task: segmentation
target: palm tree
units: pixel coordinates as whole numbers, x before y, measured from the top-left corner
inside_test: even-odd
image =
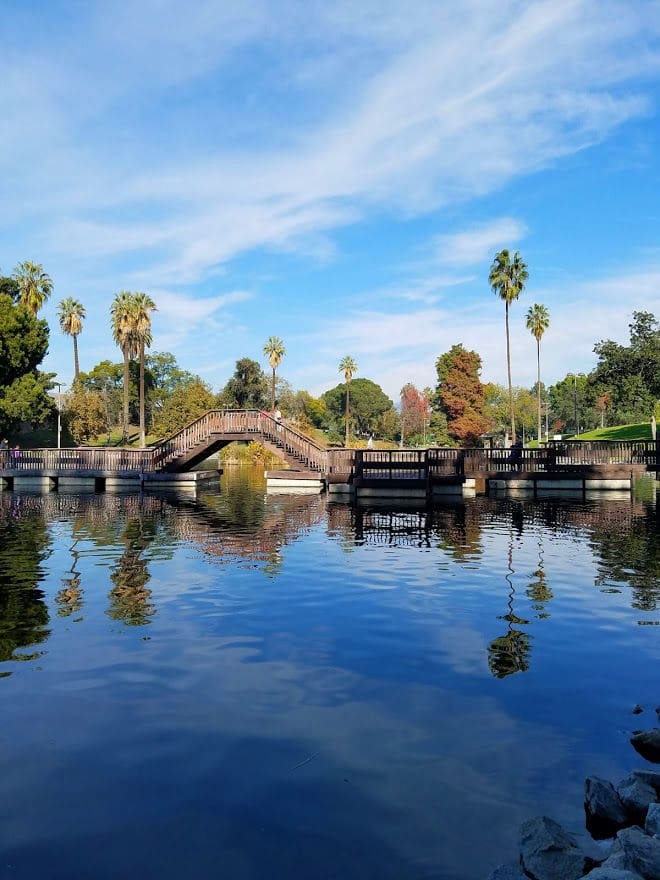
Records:
[[[144,448],[146,440],[145,417],[145,348],[150,347],[152,341],[151,326],[151,312],[156,310],[156,305],[148,294],[137,292],[133,294],[133,335],[138,348],[139,358],[139,408],[140,430],[140,445]]]
[[[278,336],[271,336],[267,341],[263,350],[264,355],[268,358],[272,371],[271,398],[271,409],[274,413],[275,407],[275,394],[276,370],[286,353],[286,350],[283,342]]]
[[[31,261],[25,261],[18,264],[14,270],[13,277],[18,285],[19,295],[18,302],[23,306],[33,315],[37,314],[52,293],[53,283],[49,275],[44,272],[42,266]]]
[[[67,297],[60,302],[58,306],[58,314],[60,326],[63,333],[71,336],[73,340],[74,358],[74,382],[77,382],[79,378],[79,363],[77,341],[78,335],[82,332],[83,320],[86,316],[85,309],[79,301],[71,297]]]
[[[503,249],[495,257],[489,273],[489,282],[494,292],[498,294],[505,303],[506,340],[509,402],[512,442],[516,442],[515,420],[511,375],[509,321],[509,306],[522,292],[528,279],[527,267],[517,250],[512,258],[507,249]]]
[[[356,363],[351,356],[347,355],[341,360],[339,367],[339,371],[343,373],[345,378],[346,386],[345,417],[345,447],[349,446],[349,392],[351,379],[358,368]]]
[[[541,439],[541,394],[540,361],[540,347],[541,339],[550,322],[550,318],[548,310],[543,304],[535,304],[529,308],[526,318],[526,326],[536,340],[537,344],[537,394],[538,442],[540,445]]]
[[[122,291],[115,296],[111,306],[112,331],[114,341],[121,349],[124,360],[123,395],[123,412],[122,425],[123,441],[126,442],[128,437],[129,411],[129,361],[137,352],[137,348],[134,330],[134,317],[135,311],[132,292]]]

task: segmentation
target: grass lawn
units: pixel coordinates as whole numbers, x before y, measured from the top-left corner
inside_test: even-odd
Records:
[[[643,422],[645,423],[613,426],[595,430],[578,435],[575,439],[582,440],[652,440],[650,422]]]

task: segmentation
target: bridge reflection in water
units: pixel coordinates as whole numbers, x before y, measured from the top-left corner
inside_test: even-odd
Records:
[[[660,607],[660,543],[657,506],[653,500],[620,499],[589,502],[500,498],[459,499],[417,509],[327,503],[322,496],[268,496],[260,485],[237,482],[230,492],[209,491],[194,499],[173,495],[128,495],[0,494],[0,660],[14,659],[19,648],[21,659],[34,659],[48,637],[51,612],[75,622],[84,618],[86,588],[80,559],[93,555],[109,568],[107,616],[128,626],[147,626],[158,612],[158,592],[151,587],[151,562],[173,558],[177,542],[193,545],[209,562],[225,564],[244,561],[274,578],[282,573],[284,547],[304,538],[313,529],[325,527],[330,538],[355,547],[393,547],[442,551],[442,557],[469,570],[483,565],[494,527],[505,542],[506,566],[502,576],[502,606],[497,619],[504,626],[488,645],[488,667],[494,676],[503,677],[529,669],[532,649],[531,624],[551,618],[554,592],[546,561],[547,549],[556,537],[586,541],[597,565],[594,586],[605,593],[630,588],[630,606],[647,615]],[[60,576],[60,585],[51,610],[40,585],[46,576],[55,523],[70,523],[69,563]],[[536,542],[531,566],[529,547],[523,557],[518,546],[527,531]],[[658,623],[645,616],[639,624]]]

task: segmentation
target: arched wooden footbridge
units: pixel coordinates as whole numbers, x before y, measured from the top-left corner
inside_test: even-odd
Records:
[[[308,437],[277,420],[267,413],[255,410],[211,410],[165,441],[154,447],[152,469],[170,472],[177,472],[189,470],[231,442],[258,442],[283,459],[293,468],[323,473],[328,469],[328,451]]]

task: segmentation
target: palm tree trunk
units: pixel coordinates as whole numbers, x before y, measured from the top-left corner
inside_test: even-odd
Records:
[[[77,382],[79,378],[79,362],[77,342],[77,334],[73,334],[74,363],[74,382]]]
[[[276,376],[275,367],[272,367],[272,372],[271,395],[271,411],[274,412],[275,410],[275,388]]]
[[[538,426],[537,424],[538,432],[538,443],[540,447],[541,441],[542,430],[541,425],[541,398],[540,375],[540,340],[537,338],[537,404]]]
[[[506,344],[507,358],[508,382],[509,402],[511,429],[511,442],[515,444],[516,440],[515,419],[514,411],[512,387],[511,372],[510,349],[509,318],[509,303],[505,301]]]
[[[346,395],[345,418],[345,447],[348,448],[349,444],[349,383],[347,380],[346,385]]]
[[[128,439],[129,409],[129,365],[128,348],[126,347],[123,352],[124,356],[123,399],[123,442],[126,443]]]
[[[139,383],[139,408],[140,430],[140,444],[142,448],[146,445],[145,416],[145,349],[144,342],[140,342]]]

